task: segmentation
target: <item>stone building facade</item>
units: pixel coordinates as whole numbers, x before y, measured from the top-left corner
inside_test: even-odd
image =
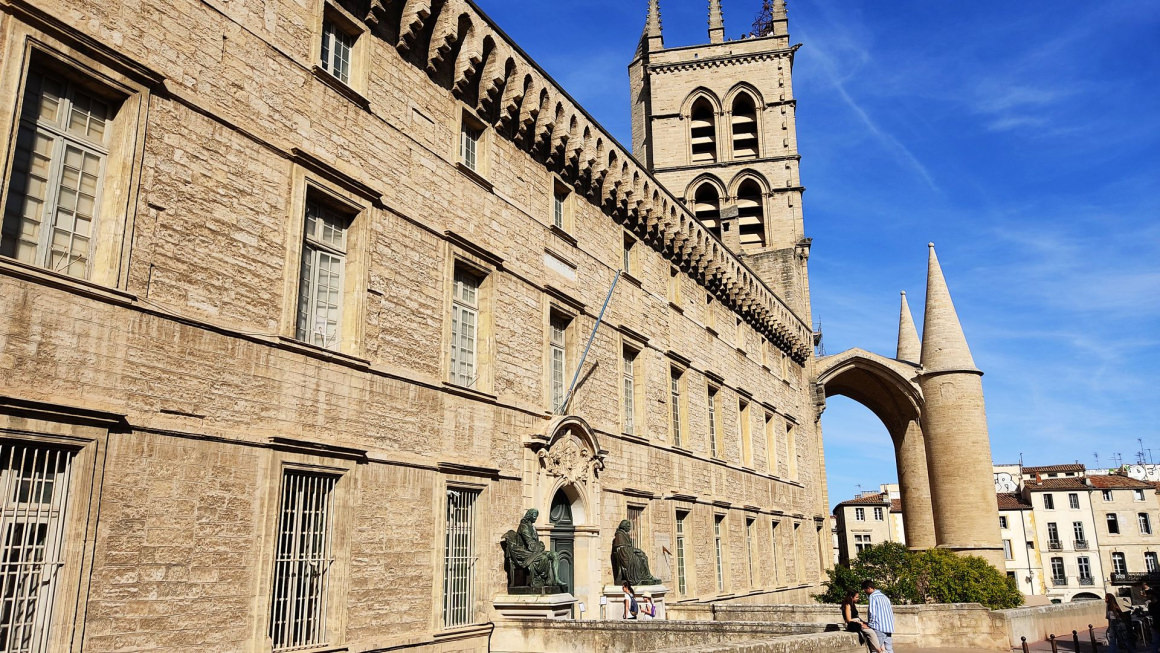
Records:
[[[568,586],[593,619],[610,573],[612,531],[625,518],[675,601],[752,596],[775,602],[808,601],[828,565],[829,529],[803,249],[799,213],[766,242],[796,252],[775,275],[726,243],[685,204],[686,196],[624,150],[488,18],[466,0],[317,0],[246,3],[227,0],[0,0],[0,101],[3,237],[0,247],[0,462],[4,529],[13,549],[2,571],[13,592],[5,637],[36,651],[485,650],[506,579],[499,541],[528,508],[540,510],[540,534],[560,555]],[[775,117],[793,106],[776,101],[759,119],[792,139]],[[750,81],[763,99],[780,96],[773,76]],[[784,51],[782,34],[744,43]],[[779,75],[788,86],[791,57],[778,54]],[[767,206],[801,193],[780,185]]]

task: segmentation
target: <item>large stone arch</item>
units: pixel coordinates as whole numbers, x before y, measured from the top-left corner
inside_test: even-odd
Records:
[[[818,381],[824,388],[826,397],[845,396],[865,406],[881,420],[890,435],[894,445],[907,542],[911,548],[924,549],[937,546],[935,519],[955,519],[953,515],[934,515],[931,500],[930,477],[927,463],[925,438],[922,431],[923,394],[918,383],[919,365],[888,358],[860,349],[852,349],[838,354],[818,359]]]

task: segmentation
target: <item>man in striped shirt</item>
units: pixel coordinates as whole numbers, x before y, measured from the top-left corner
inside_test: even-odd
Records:
[[[876,589],[872,580],[865,580],[862,584],[862,589],[868,596],[868,626],[877,633],[881,647],[887,653],[894,653],[892,642],[892,636],[894,629],[894,618],[891,601],[885,594]]]

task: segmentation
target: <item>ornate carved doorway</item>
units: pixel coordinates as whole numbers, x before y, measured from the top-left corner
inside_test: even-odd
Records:
[[[575,593],[575,529],[570,500],[562,488],[556,492],[552,501],[549,519],[551,527],[550,549],[557,553],[559,577],[561,584],[565,586],[567,593]]]

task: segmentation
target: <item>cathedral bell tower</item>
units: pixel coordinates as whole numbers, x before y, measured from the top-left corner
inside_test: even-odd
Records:
[[[790,46],[785,0],[767,0],[751,33],[734,40],[727,39],[720,0],[709,1],[708,44],[665,48],[659,0],[650,0],[645,31],[629,69],[633,107],[633,153],[673,195],[685,201],[702,223],[736,253],[806,322],[811,322],[807,265],[810,241],[804,237],[794,101],[792,89],[792,66],[797,46]]]

